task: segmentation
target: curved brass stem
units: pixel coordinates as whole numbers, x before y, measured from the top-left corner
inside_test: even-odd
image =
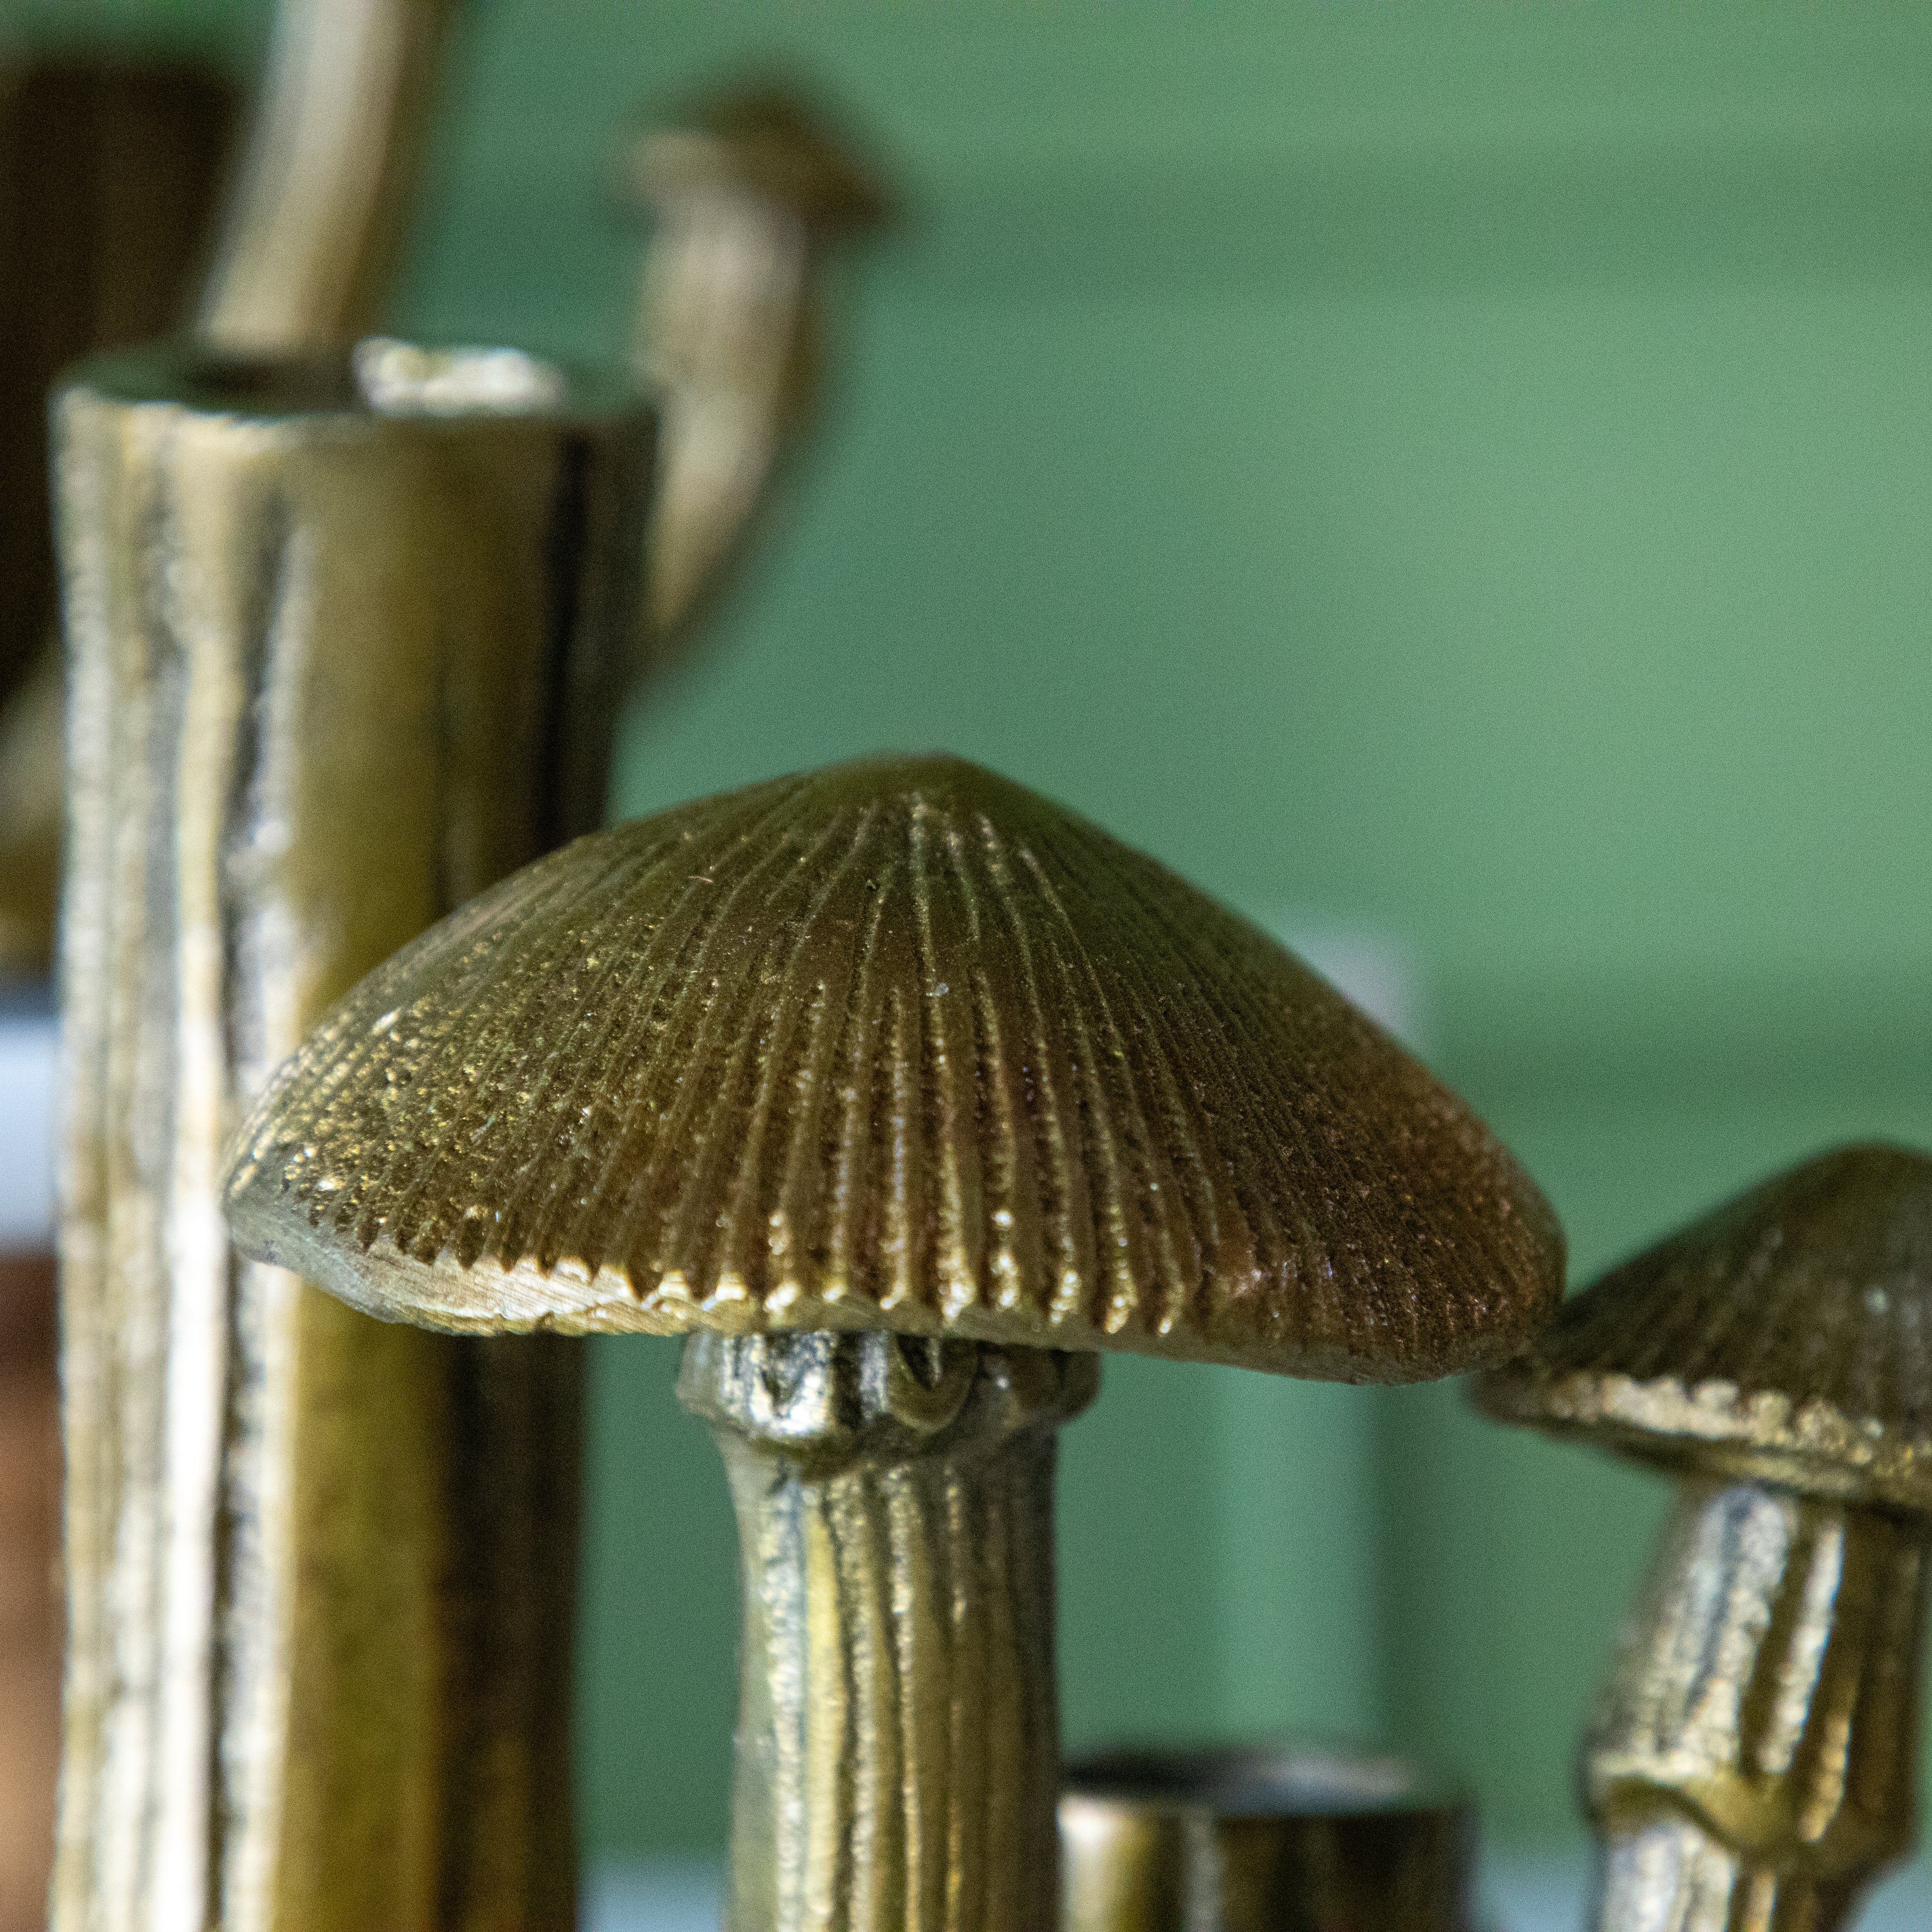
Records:
[[[714,1425],[732,1484],[746,1569],[742,1698],[737,1738],[728,1932],[1048,1932],[1056,1922],[1058,1732],[1053,1645],[1052,1493],[1055,1430],[1098,1386],[1094,1357],[870,1334],[808,1334],[768,1337],[694,1336],[687,1349],[680,1397]]]
[[[785,436],[806,406],[800,374],[815,314],[812,239],[805,224],[788,211],[744,192],[724,188],[681,198],[667,208],[646,267],[634,366],[640,382],[664,398],[663,475],[654,514],[650,615],[656,632],[669,637],[686,625],[722,573],[763,495]]]
[[[220,350],[251,354],[316,350],[353,338],[374,325],[402,231],[434,100],[434,85],[455,0],[284,0],[277,16],[267,79],[196,324],[197,333]]]
[[[655,213],[655,232],[644,266],[632,365],[638,380],[659,400],[664,426],[650,549],[649,613],[656,650],[672,648],[701,614],[738,553],[783,455],[818,404],[824,287],[832,244],[838,237],[879,225],[887,213],[886,196],[838,137],[801,103],[782,94],[759,92],[719,98],[694,128],[652,131],[635,146],[631,166],[634,196]]]
[[[1877,1870],[1909,1850],[1913,1836],[1918,1684],[1926,1580],[1927,1530],[1915,1520],[1750,1484],[1685,1486],[1586,1738],[1582,1768],[1586,1800],[1602,1845],[1598,1896],[1591,1923],[1602,1932],[1824,1932],[1840,1924]]]

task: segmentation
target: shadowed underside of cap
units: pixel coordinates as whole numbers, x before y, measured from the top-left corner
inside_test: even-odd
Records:
[[[1932,1511],[1932,1158],[1898,1147],[1870,1144],[1833,1150],[1751,1190],[1612,1272],[1570,1301],[1522,1355],[1483,1378],[1478,1403],[1496,1418],[1591,1438],[1628,1454],[1780,1483],[1815,1493]]]
[[[1418,1380],[1506,1355],[1561,1293],[1562,1236],[1541,1196],[1465,1106],[1288,953],[1162,868],[1036,795],[958,760],[879,760],[776,781],[592,836],[529,868],[409,946],[351,992],[283,1070],[238,1141],[228,1205],[240,1241],[376,1313],[446,1327],[679,1331],[874,1327],[1061,1348],[1117,1347],[1351,1380]]]

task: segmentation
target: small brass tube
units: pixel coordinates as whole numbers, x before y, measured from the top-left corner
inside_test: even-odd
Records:
[[[1095,1356],[870,1333],[732,1337],[706,1333],[688,1342],[680,1396],[712,1426],[724,1454],[740,1528],[746,1613],[727,1932],[1051,1932],[1056,1922],[1054,1806],[1059,1771],[1053,1633],[1052,1492],[1057,1427],[1090,1401],[1098,1384]]]
[[[1916,1743],[1928,1532],[1917,1519],[1751,1483],[1685,1484],[1586,1737],[1581,1765],[1584,1798],[1601,1841],[1598,1894],[1590,1924],[1600,1932],[1831,1932],[1881,1869],[1910,1850],[1916,1819]]]
[[[1069,1765],[1059,1804],[1063,1892],[1061,1932],[1471,1932],[1476,1832],[1472,1805],[1407,1759],[1342,1748],[1292,1743],[1115,1750]]]

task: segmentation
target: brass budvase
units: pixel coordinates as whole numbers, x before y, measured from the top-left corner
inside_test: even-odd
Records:
[[[122,1932],[145,1924],[416,1928],[464,1922],[564,1928],[574,1916],[567,1748],[579,1351],[556,1337],[522,1348],[368,1323],[282,1270],[242,1263],[230,1250],[217,1190],[224,1138],[319,1012],[396,945],[598,814],[603,748],[640,626],[641,536],[652,452],[650,414],[622,390],[521,358],[436,356],[377,343],[351,357],[286,362],[174,350],[127,353],[82,368],[56,404],[69,664],[69,833],[62,972],[66,1117],[61,1232],[70,1635],[54,1921],[60,1932]]]

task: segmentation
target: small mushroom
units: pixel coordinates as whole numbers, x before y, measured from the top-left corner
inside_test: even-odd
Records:
[[[622,185],[626,200],[654,214],[656,226],[644,267],[632,364],[661,406],[661,463],[649,549],[650,614],[660,651],[680,640],[718,584],[764,498],[775,464],[814,411],[820,378],[823,285],[832,245],[884,223],[890,206],[880,182],[848,152],[843,137],[800,98],[782,88],[760,86],[719,95],[680,127],[654,128],[634,140],[626,158]]]
[[[1594,1924],[1618,1932],[1719,1932],[1734,1927],[1823,1932],[1842,1923],[1877,1870],[1908,1851],[1915,1832],[1917,1705],[1932,1486],[1932,1158],[1876,1144],[1832,1151],[1746,1192],[1610,1274],[1570,1303],[1522,1355],[1479,1383],[1477,1400],[1494,1418],[1583,1438],[1670,1471],[1682,1492],[1582,1744],[1582,1788],[1603,1849]]]
[[[975,1927],[1043,1932],[1053,1924],[1057,1750],[1052,1630],[1051,1489],[1054,1429],[1092,1395],[1096,1350],[1116,1348],[1354,1381],[1419,1380],[1507,1354],[1554,1304],[1562,1240],[1542,1197],[1466,1107],[1330,988],[1262,933],[1091,825],[972,764],[934,758],[874,760],[755,786],[582,839],[478,899],[364,980],[284,1068],[238,1141],[227,1198],[238,1239],[378,1315],[450,1328],[690,1333],[681,1394],[720,1437],[740,1516],[747,1606],[728,1923],[734,1928]]]

